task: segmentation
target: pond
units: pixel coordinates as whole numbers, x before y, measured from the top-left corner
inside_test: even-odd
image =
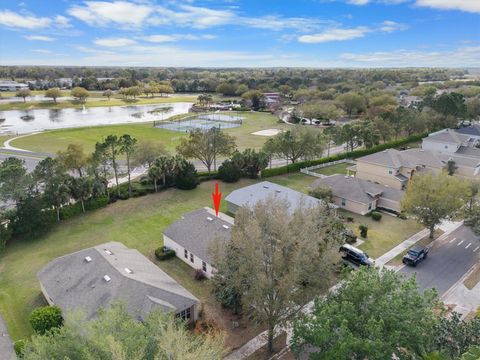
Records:
[[[66,128],[129,123],[155,121],[161,121],[175,115],[188,113],[192,103],[182,102],[177,103],[169,103],[153,105],[143,105],[121,106],[82,108],[52,109],[12,110],[4,111],[0,111],[0,135],[7,134],[22,134],[47,130]]]
[[[225,129],[238,127],[241,125],[244,118],[243,117],[233,116],[222,114],[210,114],[204,115],[194,116],[190,118],[184,120],[176,121],[169,121],[156,125],[157,128],[161,128],[175,131],[180,132],[188,132],[194,129],[209,129],[215,127],[222,129]]]

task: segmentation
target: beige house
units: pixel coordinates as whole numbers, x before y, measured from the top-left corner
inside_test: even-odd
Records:
[[[403,191],[384,185],[377,184],[373,182],[355,177],[337,174],[319,179],[312,184],[312,189],[319,186],[328,187],[332,192],[332,202],[339,207],[358,214],[364,215],[378,208],[384,209],[389,211],[400,212],[400,202],[403,196]]]
[[[473,146],[476,142],[472,137],[447,129],[430,135],[422,140],[422,149],[415,148],[402,151],[391,149],[365,156],[358,159],[356,165],[348,169],[356,175],[356,177],[386,185],[401,190],[405,188],[409,181],[415,173],[428,171],[437,174],[447,169],[450,161],[455,168],[454,175],[468,179],[480,179],[480,149]]]
[[[356,177],[389,186],[395,189],[403,190],[416,172],[420,172],[429,171],[435,173],[439,173],[447,165],[433,153],[422,149],[412,149],[401,151],[394,149],[389,149],[383,151],[365,156],[357,159],[357,164],[353,167],[349,169],[354,172]]]

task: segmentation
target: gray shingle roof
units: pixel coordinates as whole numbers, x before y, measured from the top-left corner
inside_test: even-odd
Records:
[[[473,147],[466,146],[462,146],[454,153],[456,154],[467,157],[472,157],[478,159],[480,159],[480,149]]]
[[[415,148],[402,151],[394,149],[389,149],[359,158],[357,161],[369,163],[386,167],[398,169],[402,167],[414,169],[418,166],[427,166],[440,168],[444,165],[434,153],[426,150]]]
[[[389,200],[400,201],[403,196],[403,191],[371,182],[366,180],[339,174],[334,175],[316,180],[312,185],[312,187],[325,186],[331,189],[334,196],[340,197],[349,200],[364,204],[368,204],[378,197],[382,197]]]
[[[98,309],[102,307],[108,307],[112,302],[121,301],[126,303],[128,311],[134,316],[144,318],[153,308],[159,308],[167,312],[178,310],[182,310],[199,302],[199,300],[139,252],[134,249],[130,249],[118,242],[109,242],[55,259],[38,272],[37,276],[51,299],[56,304],[65,312],[77,309],[82,309],[88,318],[94,317]],[[105,274],[111,279],[107,282],[104,278]],[[91,259],[90,263],[86,259],[87,255]]]
[[[447,129],[444,131],[432,134],[422,140],[425,141],[432,141],[446,143],[454,143],[458,145],[460,145],[463,143],[468,141],[470,137],[467,135],[462,134],[454,131],[454,130]]]
[[[211,242],[218,238],[226,241],[230,239],[231,229],[234,220],[220,213],[218,219],[212,209],[204,208],[197,210],[184,214],[181,219],[173,223],[164,231],[164,235],[171,239],[201,259],[211,264],[212,262],[209,252]]]
[[[251,207],[259,201],[265,200],[271,196],[279,197],[283,200],[286,200],[290,204],[289,211],[292,212],[302,204],[303,206],[312,207],[322,204],[320,200],[305,194],[277,184],[266,181],[258,183],[235,190],[228,195],[225,199],[226,201],[241,207],[242,206],[246,206]]]
[[[459,133],[459,134],[475,136],[480,136],[480,125],[478,124],[473,124],[469,126],[465,126],[455,130],[455,132]]]

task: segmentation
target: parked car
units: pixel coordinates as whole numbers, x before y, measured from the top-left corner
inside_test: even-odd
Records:
[[[428,253],[429,249],[425,247],[416,245],[409,249],[406,255],[403,257],[402,262],[406,265],[416,266],[418,263],[427,258]]]
[[[338,251],[342,253],[342,258],[345,260],[357,265],[371,266],[374,265],[374,260],[369,257],[367,253],[349,244],[343,244]]]

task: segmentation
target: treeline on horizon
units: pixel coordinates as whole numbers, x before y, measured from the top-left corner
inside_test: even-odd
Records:
[[[424,68],[394,69],[322,69],[288,68],[236,68],[222,69],[155,67],[134,68],[130,67],[86,67],[66,66],[62,67],[52,66],[0,66],[0,78],[21,81],[27,80],[52,81],[61,78],[72,78],[75,86],[82,86],[89,90],[115,90],[153,81],[169,82],[176,92],[215,92],[218,85],[227,82],[237,86],[242,85],[249,89],[255,89],[263,91],[277,91],[281,85],[286,85],[295,90],[301,88],[312,88],[335,87],[341,92],[345,92],[382,82],[384,86],[403,84],[408,88],[414,87],[423,81],[445,81],[455,78],[461,78],[468,74],[468,69]],[[101,82],[96,78],[104,78]]]

